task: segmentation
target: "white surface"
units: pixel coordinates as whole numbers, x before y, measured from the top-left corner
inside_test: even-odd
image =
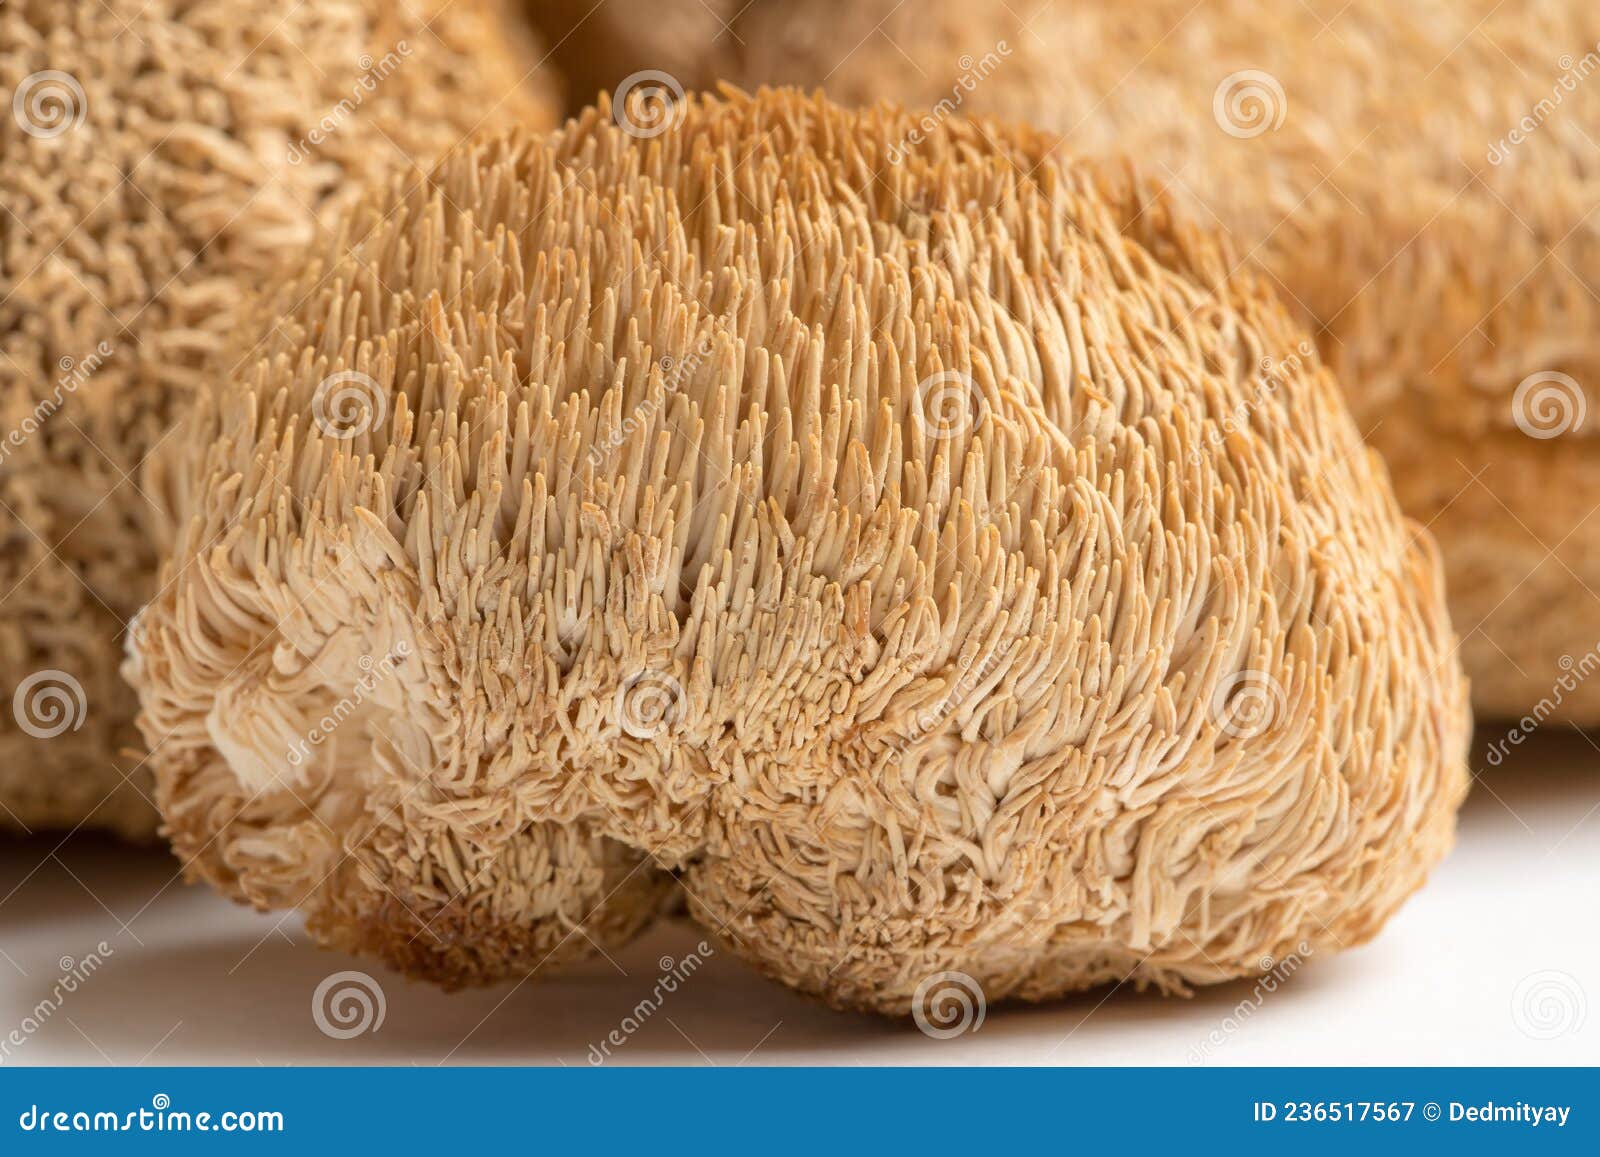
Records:
[[[309,948],[294,918],[257,915],[178,881],[171,857],[94,840],[0,843],[0,1042],[57,986],[64,956],[81,961],[104,939],[113,950],[101,967],[0,1059],[0,1064],[534,1063],[587,1065],[591,1046],[616,1029],[657,982],[661,956],[682,960],[700,936],[685,924],[665,927],[624,952],[556,978],[452,996],[409,982],[370,964]],[[1594,1064],[1600,1057],[1600,962],[1600,748],[1581,735],[1539,736],[1511,765],[1484,773],[1464,811],[1457,851],[1372,945],[1343,955],[1314,957],[1210,1052],[1209,1064]],[[970,1064],[1189,1064],[1196,1048],[1253,994],[1251,984],[1230,985],[1186,1001],[1132,993],[1094,994],[1047,1007],[991,1007],[979,1031],[948,1040],[928,1039],[910,1024],[832,1012],[759,977],[732,958],[718,954],[670,995],[607,1063]],[[312,1018],[312,994],[323,979],[342,969],[366,969],[383,987],[387,1013],[379,1030],[343,1041],[323,1035]]]

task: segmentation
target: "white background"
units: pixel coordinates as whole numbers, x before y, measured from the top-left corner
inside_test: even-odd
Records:
[[[1501,769],[1483,769],[1464,811],[1456,851],[1373,944],[1343,955],[1313,957],[1279,990],[1259,997],[1249,982],[1213,989],[1186,1001],[1126,992],[1089,994],[1048,1006],[991,1007],[978,1030],[946,1041],[926,1038],[912,1024],[832,1011],[761,978],[731,957],[716,954],[611,1054],[620,1064],[1190,1064],[1215,1031],[1204,1064],[1594,1064],[1600,1059],[1600,929],[1600,747],[1580,735],[1539,736]],[[669,924],[628,949],[564,975],[485,991],[445,994],[360,961],[311,948],[293,917],[256,914],[180,881],[169,854],[92,839],[0,841],[0,1042],[57,986],[65,956],[80,961],[103,939],[113,949],[101,968],[0,1059],[0,1064],[536,1063],[580,1065],[656,983],[663,955],[681,961],[701,937],[690,926]],[[378,1029],[343,1041],[325,1036],[312,1017],[312,995],[322,980],[342,968],[367,970],[382,989],[386,1012]],[[1251,1011],[1232,1032],[1227,1027],[1242,1002]]]

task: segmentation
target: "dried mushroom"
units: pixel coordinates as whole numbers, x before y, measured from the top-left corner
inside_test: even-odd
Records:
[[[660,866],[678,871],[692,915],[772,976],[840,1005],[904,1012],[927,977],[960,970],[994,998],[1040,999],[1124,977],[1171,991],[1257,972],[1263,957],[1349,946],[1371,937],[1446,851],[1466,784],[1467,706],[1432,540],[1400,511],[1320,357],[1262,277],[1123,168],[1069,160],[1031,131],[947,118],[895,162],[914,117],[781,92],[688,99],[646,128],[604,102],[552,135],[489,139],[449,157],[425,187],[392,187],[357,208],[342,240],[265,306],[260,362],[205,393],[185,438],[185,529],[160,594],[140,618],[134,665],[164,813],[180,855],[232,895],[306,909],[318,936],[448,984],[492,981],[636,931],[661,902]]]

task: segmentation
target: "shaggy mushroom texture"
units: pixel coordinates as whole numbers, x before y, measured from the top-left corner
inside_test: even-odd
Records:
[[[242,297],[352,202],[363,182],[443,151],[482,121],[519,115],[552,124],[551,104],[501,50],[501,0],[332,0],[290,5],[239,0],[11,0],[0,7],[0,90],[10,99],[0,134],[0,569],[0,826],[21,830],[97,825],[138,836],[152,832],[156,818],[136,747],[135,698],[117,675],[127,620],[151,594],[173,499],[163,474],[144,460],[171,428],[196,383],[205,379],[237,323]]]
[[[1022,120],[1063,134],[1072,152],[1128,154],[1202,220],[1221,222],[1270,272],[1340,378],[1364,435],[1385,454],[1402,506],[1441,541],[1453,613],[1479,713],[1600,724],[1600,591],[1600,299],[1600,151],[1589,78],[1600,69],[1600,10],[1572,0],[1415,0],[1302,0],[1284,5],[1245,0],[941,0],[912,4],[882,0],[656,0],[659,57],[689,89],[715,83],[821,85],[846,104],[890,99],[917,107]],[[615,75],[651,55],[636,39],[612,45]],[[700,53],[686,50],[683,30],[700,28]],[[680,3],[695,23],[673,18]]]
[[[1126,976],[1173,990],[1257,972],[1263,957],[1348,946],[1370,937],[1445,851],[1466,783],[1467,710],[1431,539],[1403,517],[1316,352],[1264,282],[1120,169],[1064,161],[1031,132],[949,119],[898,166],[887,155],[915,121],[770,91],[689,101],[649,138],[603,103],[553,135],[486,142],[445,162],[426,188],[389,191],[357,211],[345,245],[278,295],[261,364],[208,394],[186,432],[191,522],[136,638],[144,721],[177,851],[231,891],[268,903],[305,903],[318,934],[450,983],[494,980],[624,925],[647,856],[681,871],[692,914],[770,974],[837,1004],[903,1013],[930,974],[965,971],[993,998],[1042,998]],[[328,741],[286,759],[322,721],[344,718]]]

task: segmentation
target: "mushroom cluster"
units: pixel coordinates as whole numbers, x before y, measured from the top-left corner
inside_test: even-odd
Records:
[[[1569,1],[1313,0],[1282,5],[1243,0],[1182,0],[904,4],[891,0],[680,0],[694,20],[656,19],[599,46],[612,64],[596,72],[613,86],[651,55],[638,30],[658,30],[656,55],[687,89],[716,83],[822,85],[842,103],[904,102],[931,123],[954,113],[992,115],[1063,133],[1072,152],[1129,155],[1193,214],[1234,234],[1240,255],[1263,263],[1339,378],[1364,436],[1384,454],[1403,508],[1433,531],[1442,547],[1453,614],[1479,714],[1600,723],[1600,538],[1587,523],[1600,505],[1600,216],[1600,165],[1585,78],[1600,70],[1600,25],[1591,6]],[[688,51],[682,38],[698,29],[700,52]]]
[[[196,384],[232,368],[221,362],[248,294],[349,206],[365,184],[403,166],[431,160],[482,123],[508,118],[551,124],[552,101],[524,78],[525,64],[509,50],[504,0],[331,0],[289,5],[241,0],[13,0],[0,6],[0,87],[11,99],[0,130],[0,595],[0,829],[103,826],[131,835],[150,835],[156,821],[133,721],[137,702],[118,674],[128,621],[151,595],[176,496],[163,469],[145,459],[172,433]]]
[[[629,938],[682,886],[692,915],[765,972],[838,1005],[904,1013],[927,977],[959,970],[996,998],[1039,999],[1117,979],[1174,990],[1258,972],[1262,958],[1355,945],[1373,934],[1446,851],[1466,782],[1467,705],[1431,538],[1402,515],[1320,355],[1262,276],[1125,167],[1074,160],[1032,131],[947,117],[906,149],[916,117],[770,91],[686,99],[647,124],[603,101],[554,134],[484,138],[446,158],[425,184],[388,186],[358,205],[337,241],[256,307],[253,365],[204,389],[171,459],[183,528],[157,594],[137,623],[131,664],[167,827],[190,869],[239,900],[305,910],[316,937],[449,985],[493,981]]]

